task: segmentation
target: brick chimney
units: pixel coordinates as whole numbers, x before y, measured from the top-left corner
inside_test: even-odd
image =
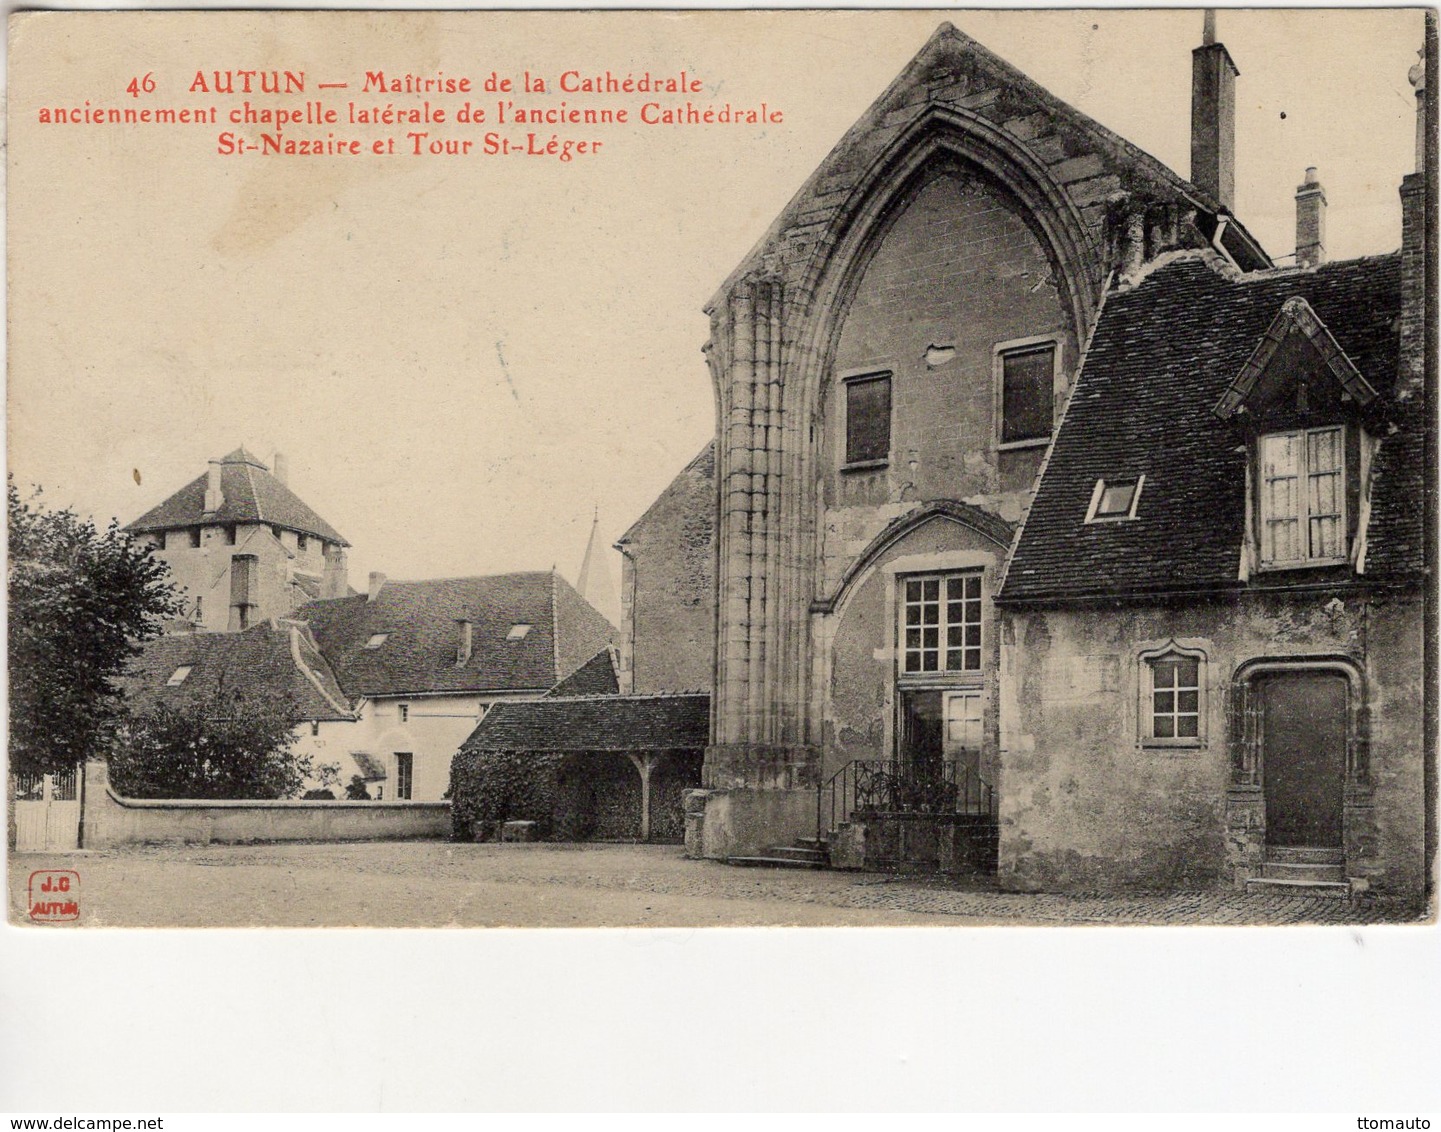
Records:
[[[288,484],[288,464],[286,458],[283,453],[277,451],[274,455],[272,471],[273,477],[282,484]]]
[[[1208,9],[1205,13],[1203,45],[1193,50],[1191,158],[1191,181],[1204,192],[1215,198],[1227,212],[1234,210],[1235,82],[1239,72],[1224,45],[1216,41],[1215,11]]]
[[[325,598],[346,597],[348,588],[347,561],[344,548],[337,545],[327,545],[324,552],[324,561],[320,597]]]
[[[367,600],[372,603],[378,598],[379,594],[387,579],[384,573],[376,571],[372,571],[369,575],[368,595]]]
[[[456,662],[457,666],[463,666],[471,657],[473,650],[473,623],[468,619],[457,619],[458,635]]]
[[[203,511],[208,514],[217,511],[225,504],[221,486],[222,478],[222,465],[220,460],[210,460],[208,464],[207,485],[204,498]]]
[[[1317,168],[1307,167],[1304,182],[1297,187],[1295,199],[1296,205],[1296,249],[1295,256],[1297,266],[1308,268],[1319,266],[1326,261],[1325,248],[1325,221],[1327,204],[1324,190],[1317,177]]]
[[[1433,173],[1431,145],[1434,119],[1427,111],[1433,100],[1428,96],[1427,85],[1435,80],[1427,74],[1428,64],[1433,62],[1435,31],[1428,13],[1427,49],[1418,63],[1411,68],[1408,76],[1416,92],[1417,136],[1416,171],[1404,176],[1400,190],[1402,213],[1400,347],[1400,380],[1397,397],[1402,400],[1420,395],[1424,387],[1428,354],[1426,297],[1428,260],[1434,249],[1434,234],[1428,233],[1429,180]]]

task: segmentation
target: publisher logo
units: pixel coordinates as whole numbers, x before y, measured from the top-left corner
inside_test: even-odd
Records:
[[[39,870],[31,873],[29,880],[29,915],[33,922],[56,922],[79,920],[79,873],[71,870]]]

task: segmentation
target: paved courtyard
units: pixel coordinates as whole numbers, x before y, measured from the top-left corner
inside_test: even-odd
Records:
[[[81,926],[664,927],[809,925],[858,926],[1205,924],[1377,923],[1409,918],[1404,909],[1355,907],[1332,899],[1219,894],[1113,897],[1010,894],[984,883],[858,873],[737,867],[684,859],[679,847],[626,845],[509,845],[412,842],[194,847],[136,847],[122,851],[11,855],[9,871],[9,915],[12,923],[28,924],[27,884],[33,870],[66,869],[79,873],[79,921],[49,925],[59,931]]]

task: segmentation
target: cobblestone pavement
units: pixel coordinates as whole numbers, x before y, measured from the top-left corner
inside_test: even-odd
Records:
[[[1118,896],[1071,896],[1004,893],[983,882],[840,872],[737,867],[685,859],[678,847],[623,845],[482,845],[419,842],[202,847],[140,847],[119,851],[10,857],[10,920],[27,923],[27,883],[33,869],[64,868],[80,872],[80,924],[95,926],[684,926],[1033,924],[1272,925],[1400,922],[1416,918],[1413,910],[1381,906],[1367,908],[1332,899],[1226,893]]]

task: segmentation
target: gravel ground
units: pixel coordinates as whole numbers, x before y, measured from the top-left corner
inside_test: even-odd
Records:
[[[9,868],[10,922],[28,924],[27,885],[32,870],[69,869],[80,873],[80,926],[632,927],[949,925],[953,924],[1230,925],[1393,922],[1415,918],[1406,909],[1362,908],[1331,899],[1203,893],[1115,897],[1011,894],[981,882],[840,872],[737,867],[684,859],[679,847],[624,845],[510,845],[415,842],[196,847],[136,847],[122,851],[11,855]]]

